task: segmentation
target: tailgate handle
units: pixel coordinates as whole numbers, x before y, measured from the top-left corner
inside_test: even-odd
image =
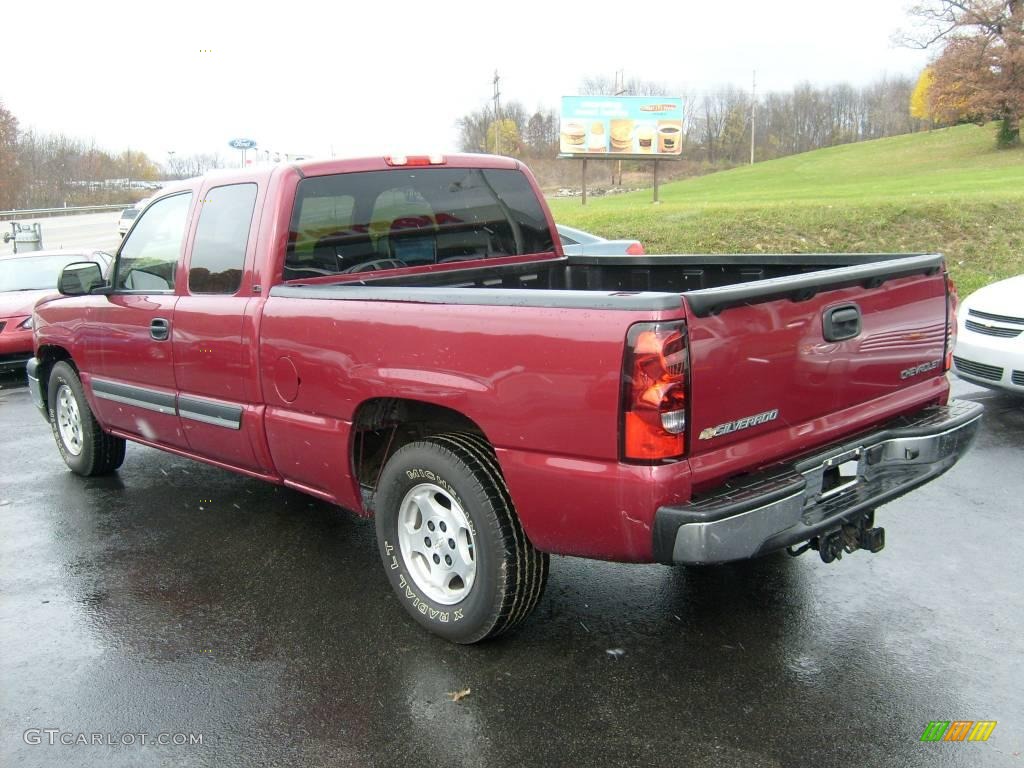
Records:
[[[824,313],[823,322],[823,334],[826,341],[834,342],[853,338],[860,334],[861,328],[861,316],[859,308],[855,305],[847,305],[829,309]]]

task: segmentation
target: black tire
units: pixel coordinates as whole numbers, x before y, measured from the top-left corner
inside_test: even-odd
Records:
[[[498,636],[523,622],[539,601],[547,581],[549,557],[532,546],[520,524],[492,448],[482,437],[469,433],[445,433],[406,445],[395,453],[384,467],[374,502],[378,547],[389,579],[404,608],[423,627],[451,641],[467,645]],[[444,604],[429,597],[417,583],[399,543],[398,528],[403,501],[414,488],[433,484],[458,504],[471,526],[476,577],[467,594],[456,603]]]
[[[108,474],[121,467],[125,457],[126,443],[124,439],[107,434],[100,427],[86,399],[82,385],[76,371],[70,363],[61,360],[52,367],[47,386],[47,404],[50,423],[61,456],[68,467],[77,474],[84,476],[94,476]],[[72,398],[78,414],[78,440],[66,438],[62,433],[59,421],[60,399],[66,394]],[[66,386],[67,392],[61,392]]]

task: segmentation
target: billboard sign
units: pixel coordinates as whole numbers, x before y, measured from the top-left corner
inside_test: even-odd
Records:
[[[560,121],[560,152],[562,157],[594,157],[606,156],[620,158],[630,157],[648,159],[677,159],[681,156],[683,129],[682,99],[674,97],[594,96],[564,96],[562,102]]]
[[[229,141],[229,144],[232,148],[240,150],[247,150],[255,148],[257,145],[256,141],[248,138],[237,138]]]

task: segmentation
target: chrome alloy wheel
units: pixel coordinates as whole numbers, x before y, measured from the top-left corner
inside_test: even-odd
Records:
[[[432,483],[424,483],[413,487],[404,497],[399,510],[397,531],[400,550],[405,566],[416,585],[428,599],[440,604],[451,605],[460,602],[470,594],[476,575],[475,546],[468,518],[459,504],[447,491]]]
[[[60,436],[65,449],[72,455],[77,456],[81,454],[83,446],[82,421],[78,405],[73,392],[67,384],[62,384],[57,391],[56,417]]]

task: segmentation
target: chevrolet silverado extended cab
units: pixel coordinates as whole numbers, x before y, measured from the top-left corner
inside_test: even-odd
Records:
[[[109,282],[88,261],[65,269],[57,298],[41,300],[34,313],[35,356],[28,366],[31,393],[49,421],[63,460],[79,475],[110,473],[122,464],[127,439],[295,489],[374,517],[382,565],[404,608],[422,625],[455,642],[475,642],[515,627],[535,608],[546,583],[550,553],[623,561],[697,565],[739,560],[778,550],[816,550],[827,563],[857,549],[881,550],[885,533],[873,523],[876,508],[948,470],[967,449],[980,423],[981,407],[947,399],[956,300],[939,254],[563,256],[548,207],[528,170],[513,159],[481,156],[431,156],[312,162],[208,176],[165,189],[140,213],[119,249]]]

